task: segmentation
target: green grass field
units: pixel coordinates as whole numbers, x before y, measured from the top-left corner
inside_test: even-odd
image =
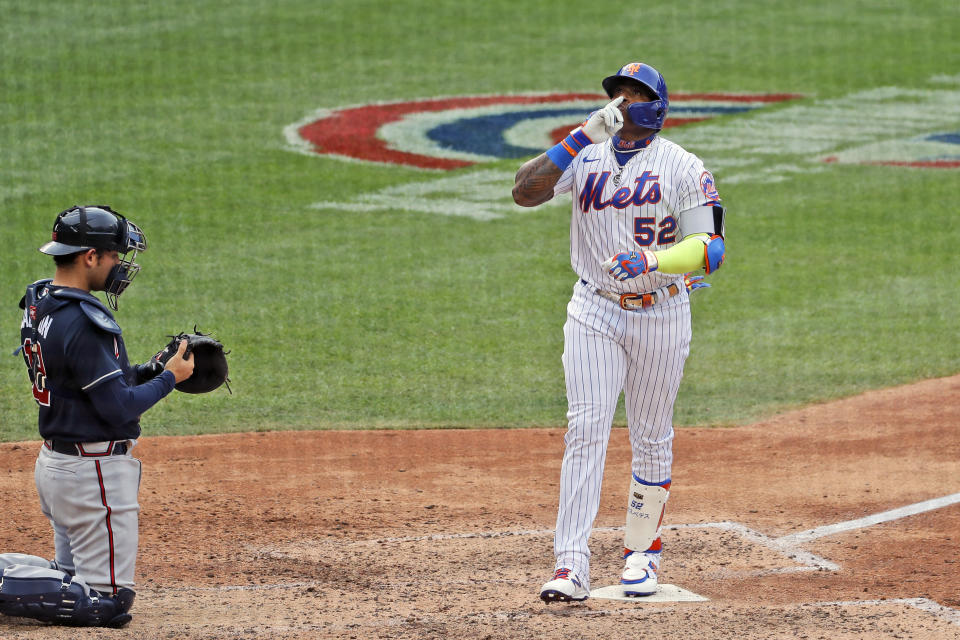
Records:
[[[508,159],[446,173],[291,153],[283,129],[318,109],[434,97],[540,92],[599,92],[599,80],[630,60],[644,60],[662,70],[672,92],[798,93],[813,125],[798,125],[792,145],[816,138],[841,153],[856,149],[870,120],[883,111],[885,127],[861,142],[890,143],[932,132],[960,133],[953,95],[960,91],[960,5],[947,1],[765,3],[724,0],[653,5],[546,2],[217,1],[152,3],[0,0],[0,204],[3,210],[0,344],[8,355],[18,345],[19,299],[27,282],[52,275],[52,260],[38,253],[57,212],[76,203],[108,203],[142,226],[150,243],[140,276],[121,299],[118,315],[131,357],[141,362],[181,329],[213,330],[229,347],[234,394],[173,395],[143,417],[145,435],[293,428],[529,426],[565,424],[561,329],[573,277],[568,258],[569,204],[551,204],[527,212],[514,212],[508,194],[519,160]],[[960,170],[813,162],[814,155],[768,145],[763,156],[735,144],[766,144],[763,114],[694,125],[664,133],[700,155],[714,171],[728,212],[728,263],[694,299],[694,341],[676,411],[677,425],[744,423],[790,407],[960,371],[958,259]],[[313,209],[313,202],[347,202],[379,190],[481,171],[503,173],[502,217],[489,221],[404,210]],[[0,370],[0,440],[35,439],[36,415],[21,360],[7,355]],[[853,104],[883,86],[906,92],[838,120],[829,104]],[[708,144],[723,127],[740,127],[724,148]]]

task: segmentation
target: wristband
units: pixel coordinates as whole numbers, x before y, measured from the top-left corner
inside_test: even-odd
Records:
[[[574,157],[586,146],[593,143],[583,131],[581,127],[575,129],[559,143],[547,151],[546,154],[555,165],[562,170],[565,170],[571,163]]]

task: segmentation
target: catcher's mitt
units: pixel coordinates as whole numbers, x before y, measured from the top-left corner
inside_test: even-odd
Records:
[[[200,333],[195,325],[193,334],[182,333],[171,336],[171,340],[155,358],[159,362],[164,365],[177,351],[180,340],[186,339],[188,343],[184,355],[193,354],[194,370],[189,378],[176,384],[175,388],[182,392],[195,394],[211,392],[226,383],[228,391],[232,394],[229,384],[228,369],[226,356],[229,352],[224,350],[223,345],[210,334]]]

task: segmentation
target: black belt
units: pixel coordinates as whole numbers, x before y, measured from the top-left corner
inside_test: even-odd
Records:
[[[77,443],[54,440],[46,440],[44,444],[50,449],[58,453],[72,456],[95,457],[100,457],[112,455],[125,455],[128,449],[126,440],[113,443],[111,447],[106,451],[92,452],[84,450],[85,443]]]

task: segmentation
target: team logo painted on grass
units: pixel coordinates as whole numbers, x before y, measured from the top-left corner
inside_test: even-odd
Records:
[[[405,165],[427,169],[450,170],[506,158],[519,159],[533,157],[560,140],[592,111],[602,106],[608,100],[603,94],[563,93],[559,94],[461,97],[354,106],[318,112],[285,129],[287,139],[298,151],[360,160]],[[672,95],[666,130],[724,115],[742,114],[768,105],[800,97],[794,94],[776,94],[756,95],[707,93]]]
[[[543,152],[607,98],[593,94],[554,94],[547,96],[510,96],[442,99],[354,107],[319,112],[285,129],[293,150],[311,155],[327,154],[349,159],[391,162],[436,169],[453,169],[507,157],[517,158],[517,165],[508,169],[480,168],[465,172],[456,171],[340,198],[332,193],[309,205],[316,210],[365,212],[420,213],[490,220],[533,212],[514,204],[510,192],[519,162]],[[769,184],[787,181],[797,176],[835,171],[840,164],[884,165],[912,170],[956,170],[960,165],[960,74],[933,76],[920,88],[884,87],[861,90],[842,96],[789,101],[792,95],[764,96],[727,95],[679,96],[672,104],[664,136],[701,157],[718,181],[702,183],[704,188],[743,183]],[[323,147],[303,136],[325,131],[328,138]],[[680,126],[681,120],[702,122],[697,126]],[[542,206],[570,206],[563,199]]]

